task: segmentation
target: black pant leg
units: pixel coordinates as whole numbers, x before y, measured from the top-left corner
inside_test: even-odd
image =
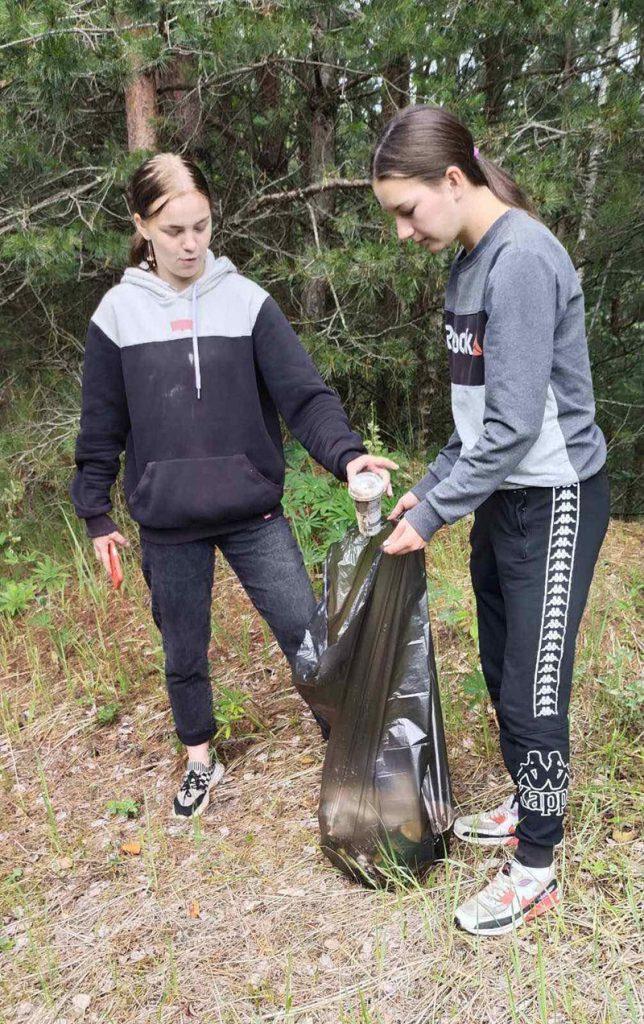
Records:
[[[502,725],[500,738],[504,757],[519,788],[518,858],[535,867],[551,863],[553,846],[563,837],[563,817],[568,795],[569,771],[569,744],[568,713],[576,640],[595,565],[608,522],[609,500],[607,475],[604,470],[590,480],[565,487],[505,491],[493,531],[500,583],[507,612],[507,635],[500,700]]]
[[[500,586],[497,566],[490,533],[490,525],[494,518],[497,495],[493,495],[476,510],[471,536],[470,573],[476,601],[479,651],[482,670],[490,697],[498,719],[500,714],[500,696],[506,636],[506,621],[504,601]]]
[[[236,574],[253,604],[271,629],[282,651],[293,669],[296,655],[316,607],[315,597],[299,546],[285,517],[280,515],[270,523],[247,531],[241,531],[216,540],[220,549]],[[316,713],[312,712],[319,726],[324,739],[328,739],[330,732],[328,724]]]
[[[151,594],[153,618],[161,633],[165,658],[166,683],[177,735],[184,745],[195,746],[210,740],[217,728],[213,713],[212,690],[209,677],[208,650],[211,627],[211,605],[214,569],[214,548],[211,541],[203,540],[170,545],[142,542],[142,570]]]
[[[304,563],[302,553],[285,516],[279,516],[270,523],[217,538],[217,545],[237,576],[254,606],[270,627],[283,653],[292,665],[316,606],[315,596]]]

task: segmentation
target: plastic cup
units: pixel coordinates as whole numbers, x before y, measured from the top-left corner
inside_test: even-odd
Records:
[[[364,536],[373,536],[381,530],[381,501],[385,488],[384,480],[376,473],[369,471],[364,471],[356,475],[349,485],[349,493],[354,501],[359,532]]]

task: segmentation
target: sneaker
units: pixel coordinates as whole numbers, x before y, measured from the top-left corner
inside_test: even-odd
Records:
[[[460,840],[483,846],[501,845],[516,846],[519,840],[514,835],[518,822],[518,802],[516,794],[512,793],[506,800],[493,810],[472,815],[459,817],[454,822],[454,833]]]
[[[210,789],[223,777],[225,769],[223,765],[215,761],[209,765],[196,761],[189,761],[185,775],[179,790],[174,799],[173,813],[174,817],[189,817],[202,814],[208,805]]]
[[[559,903],[558,886],[553,865],[546,868],[527,868],[513,858],[503,866],[492,881],[476,896],[458,908],[455,917],[456,927],[475,935],[501,935],[536,918]]]

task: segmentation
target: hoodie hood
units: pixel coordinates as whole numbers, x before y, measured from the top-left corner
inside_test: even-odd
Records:
[[[225,255],[216,259],[209,248],[206,252],[204,271],[198,278],[185,288],[179,289],[160,278],[157,274],[146,269],[147,265],[144,261],[137,267],[127,267],[120,282],[143,288],[161,305],[170,305],[183,298],[191,304],[191,321],[193,360],[197,399],[201,398],[201,378],[198,337],[198,298],[213,290],[227,274],[238,272],[235,266]]]
[[[160,278],[157,274],[146,269],[147,265],[144,261],[137,267],[128,267],[122,276],[121,282],[144,288],[149,294],[153,295],[160,304],[171,304],[179,298],[191,299],[194,289],[201,295],[205,294],[217,286],[225,275],[238,272],[235,266],[225,255],[216,259],[212,252],[207,249],[204,271],[198,278],[185,288],[179,289]]]

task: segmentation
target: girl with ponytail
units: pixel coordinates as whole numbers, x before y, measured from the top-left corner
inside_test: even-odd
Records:
[[[446,288],[444,323],[455,430],[422,479],[398,501],[390,517],[400,521],[384,547],[393,557],[424,547],[437,530],[473,512],[470,569],[476,598],[481,665],[499,724],[501,750],[513,787],[498,807],[458,818],[453,828],[458,839],[480,845],[513,847],[514,855],[483,890],[457,909],[456,925],[474,934],[500,935],[554,906],[560,898],[552,851],[562,840],[570,768],[568,714],[576,636],[610,513],[605,441],[596,420],[580,283],[567,251],[539,218],[516,181],[478,150],[470,131],[452,113],[440,107],[413,106],[401,111],[385,128],[372,154],[372,187],[382,208],[394,215],[399,240],[411,240],[434,254],[459,242]]]

